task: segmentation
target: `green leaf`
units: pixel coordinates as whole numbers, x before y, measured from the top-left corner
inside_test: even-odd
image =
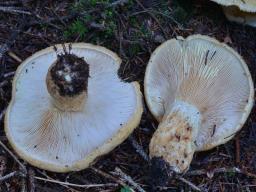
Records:
[[[131,188],[130,188],[126,186],[127,187],[123,187],[120,191],[121,192],[132,192]]]

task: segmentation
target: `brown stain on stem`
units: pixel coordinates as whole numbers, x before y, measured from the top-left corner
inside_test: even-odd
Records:
[[[188,169],[194,153],[195,147],[192,136],[193,132],[193,127],[189,124],[188,120],[178,113],[174,112],[164,117],[162,121],[159,125],[151,140],[150,145],[150,157],[161,157],[167,162],[168,162],[171,167],[175,167],[177,172],[183,172]]]

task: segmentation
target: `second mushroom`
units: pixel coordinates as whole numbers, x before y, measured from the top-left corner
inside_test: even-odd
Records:
[[[256,27],[256,1],[254,0],[211,0],[221,5],[223,5],[222,6],[224,13],[228,20],[252,26],[252,27]]]
[[[207,150],[224,143],[228,141],[240,130],[247,118],[253,105],[254,91],[252,79],[246,64],[242,58],[231,48],[215,39],[199,35],[194,35],[184,39],[181,37],[167,41],[157,48],[151,56],[146,72],[144,85],[146,101],[151,112],[160,123],[151,140],[149,147],[153,173],[162,175],[156,179],[163,185],[168,181],[169,172],[182,173],[187,172],[195,152]]]

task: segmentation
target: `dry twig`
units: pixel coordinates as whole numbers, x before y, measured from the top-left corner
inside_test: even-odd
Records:
[[[16,54],[11,51],[8,51],[8,55],[15,60],[20,63],[23,61],[16,55]]]
[[[145,152],[143,149],[144,148],[140,145],[138,143],[133,136],[131,136],[128,138],[132,145],[136,150],[136,151],[144,160],[148,162],[150,161],[149,157]]]
[[[183,182],[184,183],[185,183],[190,186],[193,190],[197,191],[201,191],[201,189],[196,186],[196,185],[182,177],[177,177],[177,179]]]
[[[8,85],[9,82],[6,80],[4,80],[4,81],[0,83],[0,88],[4,87],[4,86]],[[0,114],[0,121],[1,121],[5,112],[5,110],[3,110]]]
[[[108,179],[112,180],[117,183],[124,187],[126,186],[126,184],[120,180],[116,178],[111,175],[109,175],[109,174],[102,171],[93,167],[90,167],[94,172],[99,174]]]
[[[145,192],[145,191],[144,189],[140,187],[140,185],[135,182],[131,177],[123,172],[120,168],[116,167],[114,172],[112,173],[119,176],[128,183],[135,189],[139,191],[140,192]]]
[[[14,76],[15,72],[16,71],[14,71],[6,73],[3,75],[5,79],[6,78],[7,78],[11,76]]]
[[[13,14],[23,14],[30,15],[32,14],[28,11],[21,10],[19,7],[10,7],[0,6],[0,11]]]
[[[73,192],[78,192],[78,191],[74,189],[69,186],[59,183],[60,185],[64,187]],[[42,175],[46,177],[48,179],[54,180],[54,179],[46,174],[46,173],[39,170],[36,171],[38,172]]]
[[[111,7],[119,5],[122,5],[120,6],[124,5],[124,4],[129,2],[129,0],[118,0],[110,4]]]
[[[103,187],[116,187],[119,185],[115,183],[99,184],[91,184],[85,185],[77,184],[66,182],[64,182],[52,179],[48,179],[36,176],[34,178],[38,180],[54,183],[63,185],[67,186],[71,186],[81,188],[85,188],[89,189],[87,188]]]
[[[19,160],[14,154],[12,151],[10,151],[0,140],[0,144],[9,154],[19,165],[21,168],[23,173],[26,174],[27,173],[26,168]]]
[[[0,114],[0,120],[1,122],[5,114],[6,110],[7,109],[3,109]],[[4,82],[0,83],[0,87],[4,86],[5,82],[7,83],[8,83],[8,81],[4,81]],[[3,84],[2,85],[2,83],[3,83]]]
[[[217,168],[210,171],[204,170],[198,170],[190,171],[185,175],[190,176],[207,175],[211,175],[212,178],[215,175],[213,174],[224,173],[234,173],[243,174],[249,177],[256,178],[256,175],[252,173],[250,173],[244,170],[242,170],[236,167],[233,167],[229,168]]]
[[[1,182],[12,177],[17,175],[18,173],[19,172],[16,171],[12,172],[4,176],[0,177],[0,182]]]

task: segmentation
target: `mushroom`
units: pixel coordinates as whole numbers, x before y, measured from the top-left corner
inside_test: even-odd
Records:
[[[236,22],[241,23],[255,27],[256,27],[256,1],[254,0],[211,0],[219,4],[221,4],[223,9],[224,13],[228,20]]]
[[[254,90],[251,76],[246,64],[242,58],[233,49],[222,43],[210,37],[199,35],[192,35],[185,39],[181,37],[169,40],[157,48],[152,54],[146,70],[144,85],[145,98],[149,109],[153,115],[160,123],[151,140],[149,148],[152,165],[152,173],[158,174],[157,180],[158,184],[163,185],[168,181],[166,177],[171,173],[185,173],[189,168],[193,155],[197,151],[202,151],[211,149],[230,140],[242,127],[248,116],[253,106]],[[158,170],[162,170],[161,177]]]
[[[117,72],[120,66],[121,60],[116,54],[107,49],[102,47],[84,43],[74,43],[68,52],[66,46],[56,45],[55,47],[59,52],[57,55],[52,46],[36,53],[24,61],[17,70],[13,82],[12,99],[8,107],[5,118],[5,131],[8,139],[12,146],[19,156],[34,166],[51,171],[60,172],[77,171],[86,168],[98,157],[109,152],[118,145],[123,142],[139,123],[142,113],[142,102],[140,88],[137,82],[128,83],[124,82],[118,77]]]

